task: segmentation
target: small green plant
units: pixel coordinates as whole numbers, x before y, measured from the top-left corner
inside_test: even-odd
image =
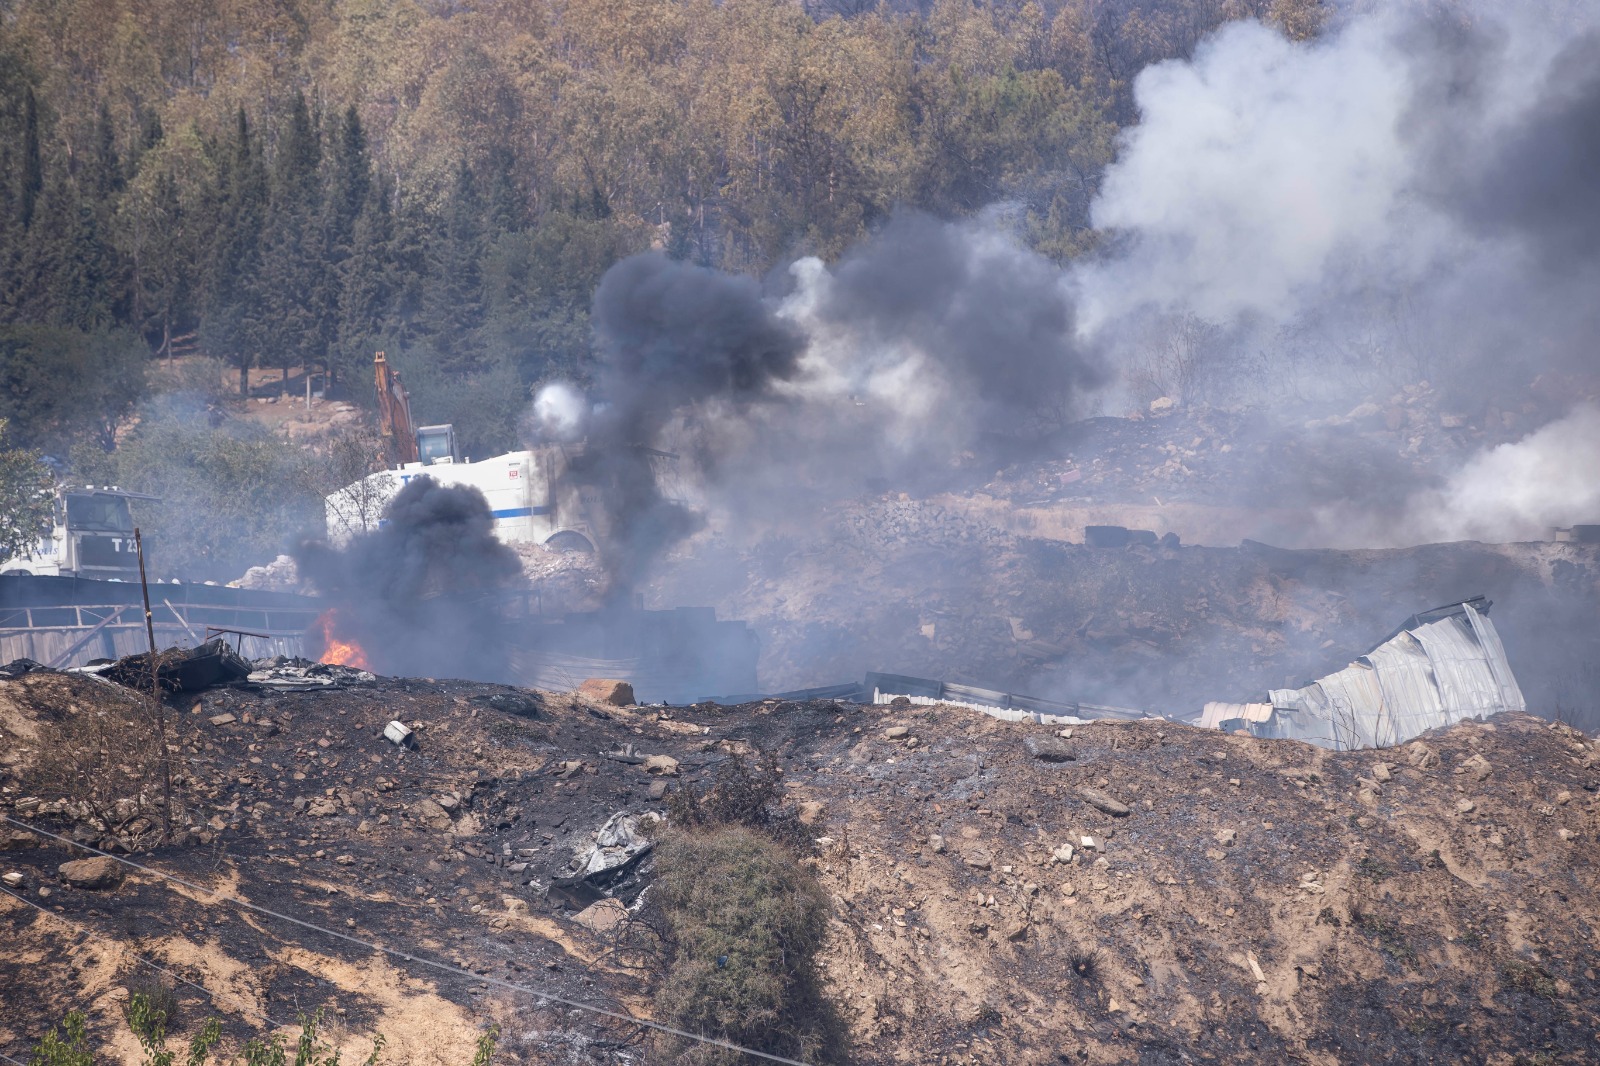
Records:
[[[471,1066],[491,1066],[495,1053],[500,1032],[498,1025],[491,1024],[477,1039],[476,1052]]]
[[[81,1012],[75,1010],[68,1013],[63,1021],[64,1039],[54,1027],[37,1045],[30,1060],[30,1066],[93,1066],[93,1054],[87,1043],[86,1018]]]
[[[1324,906],[1319,912],[1316,919],[1316,925],[1326,924],[1338,928],[1342,926],[1342,921],[1334,912],[1330,906]]]
[[[296,1042],[293,1066],[338,1066],[341,1054],[318,1035],[324,1013],[319,1009],[311,1015],[299,1014],[301,1032]],[[289,1061],[287,1048],[281,1036],[275,1034],[267,1041],[253,1039],[246,1044],[243,1056],[245,1066],[286,1066]],[[374,1039],[374,1048],[363,1066],[375,1066],[384,1042],[381,1035]]]
[[[1503,978],[1510,986],[1520,991],[1547,999],[1555,999],[1559,995],[1556,983],[1552,975],[1540,967],[1520,961],[1512,961],[1503,965],[1501,972]]]
[[[1394,871],[1380,860],[1372,856],[1365,856],[1357,864],[1358,873],[1376,882],[1380,882],[1392,876]]]
[[[203,1066],[221,1039],[221,1023],[215,1018],[209,1018],[191,1041],[188,1055],[186,1061],[186,1066]]]
[[[1470,929],[1460,934],[1456,938],[1456,943],[1466,947],[1476,947],[1481,945],[1484,939],[1481,933],[1476,930]]]
[[[132,991],[125,1012],[129,1027],[144,1050],[146,1066],[172,1066],[176,1055],[166,1047],[167,1030],[176,1010],[176,995],[169,986],[157,984]],[[220,1022],[214,1018],[207,1021],[191,1040],[185,1066],[203,1066],[220,1040],[221,1033]]]
[[[172,1066],[175,1054],[165,1048],[165,1040],[170,1010],[159,1002],[160,997],[153,997],[144,991],[134,991],[130,995],[125,1013],[129,1026],[145,1052],[146,1066]]]

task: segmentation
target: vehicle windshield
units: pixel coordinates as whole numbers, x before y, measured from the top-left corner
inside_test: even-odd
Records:
[[[119,532],[132,532],[133,525],[126,497],[103,495],[68,495],[66,500],[67,512],[67,525],[69,529],[80,530]]]
[[[431,464],[437,459],[450,457],[452,453],[449,433],[442,431],[425,433],[418,433],[419,459],[423,464]]]

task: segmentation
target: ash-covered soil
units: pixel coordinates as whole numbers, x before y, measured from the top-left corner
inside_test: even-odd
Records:
[[[564,878],[613,816],[664,810],[663,791],[710,779],[726,761],[759,747],[777,755],[790,799],[811,822],[815,866],[835,903],[824,973],[864,1063],[1590,1063],[1600,1032],[1599,745],[1570,728],[1521,715],[1461,726],[1401,749],[1343,754],[1154,721],[1054,729],[1005,724],[962,709],[770,702],[739,707],[617,708],[575,697],[453,681],[384,679],[372,685],[308,693],[215,689],[182,711],[182,749],[192,778],[193,840],[139,858],[208,888],[199,894],[135,873],[113,891],[66,888],[55,872],[69,852],[10,833],[1,866],[25,874],[25,898],[84,925],[88,935],[0,896],[0,1050],[18,1059],[70,1006],[89,1008],[93,1030],[112,1039],[136,950],[217,992],[215,1005],[180,989],[184,1029],[217,1012],[231,1041],[324,1005],[348,1054],[365,1055],[373,1031],[389,1039],[385,1062],[468,1064],[477,1025],[498,1019],[509,1059],[532,1063],[651,1061],[639,1029],[512,994],[482,981],[490,976],[645,1015],[663,964],[654,935],[638,920],[598,933],[574,920],[589,897]],[[109,690],[81,677],[39,674],[0,684],[4,812],[70,835],[76,825],[53,798],[20,790],[42,719],[93,712]],[[480,979],[449,976],[227,904],[230,895],[365,939],[460,965]],[[416,729],[418,749],[402,751],[379,735],[392,717]],[[619,888],[629,895],[650,879],[648,853]],[[676,774],[648,773],[643,754],[676,759]],[[137,1060],[124,1035],[114,1057]]]

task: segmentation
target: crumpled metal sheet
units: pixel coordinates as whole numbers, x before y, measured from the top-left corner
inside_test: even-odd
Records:
[[[1249,726],[1256,735],[1297,739],[1340,750],[1401,745],[1424,732],[1470,718],[1481,718],[1505,711],[1524,711],[1526,706],[1492,621],[1471,602],[1462,602],[1454,613],[1411,625],[1345,668],[1300,689],[1276,689],[1268,694],[1274,711],[1269,720]]]

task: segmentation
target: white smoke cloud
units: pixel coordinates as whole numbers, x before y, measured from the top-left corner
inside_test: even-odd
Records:
[[[539,441],[564,443],[579,440],[584,433],[588,407],[584,394],[574,386],[565,382],[553,382],[542,387],[536,395],[529,418],[529,428]]]
[[[1408,500],[1403,517],[1386,533],[1372,532],[1394,545],[1462,540],[1505,542],[1546,539],[1551,528],[1600,521],[1600,408],[1586,404],[1517,441],[1482,450],[1449,477],[1444,487],[1416,493]]]
[[[1088,276],[1096,321],[1126,313],[1142,302],[1223,322],[1250,314],[1286,321],[1308,300],[1324,300],[1331,273],[1342,260],[1371,260],[1377,252],[1398,265],[1411,258],[1395,230],[1425,224],[1404,195],[1417,170],[1416,148],[1401,129],[1410,96],[1411,65],[1388,20],[1370,18],[1315,43],[1295,43],[1257,22],[1230,23],[1202,44],[1191,61],[1175,60],[1148,67],[1134,83],[1141,121],[1131,128],[1092,208],[1093,223],[1131,238],[1125,255]]]

